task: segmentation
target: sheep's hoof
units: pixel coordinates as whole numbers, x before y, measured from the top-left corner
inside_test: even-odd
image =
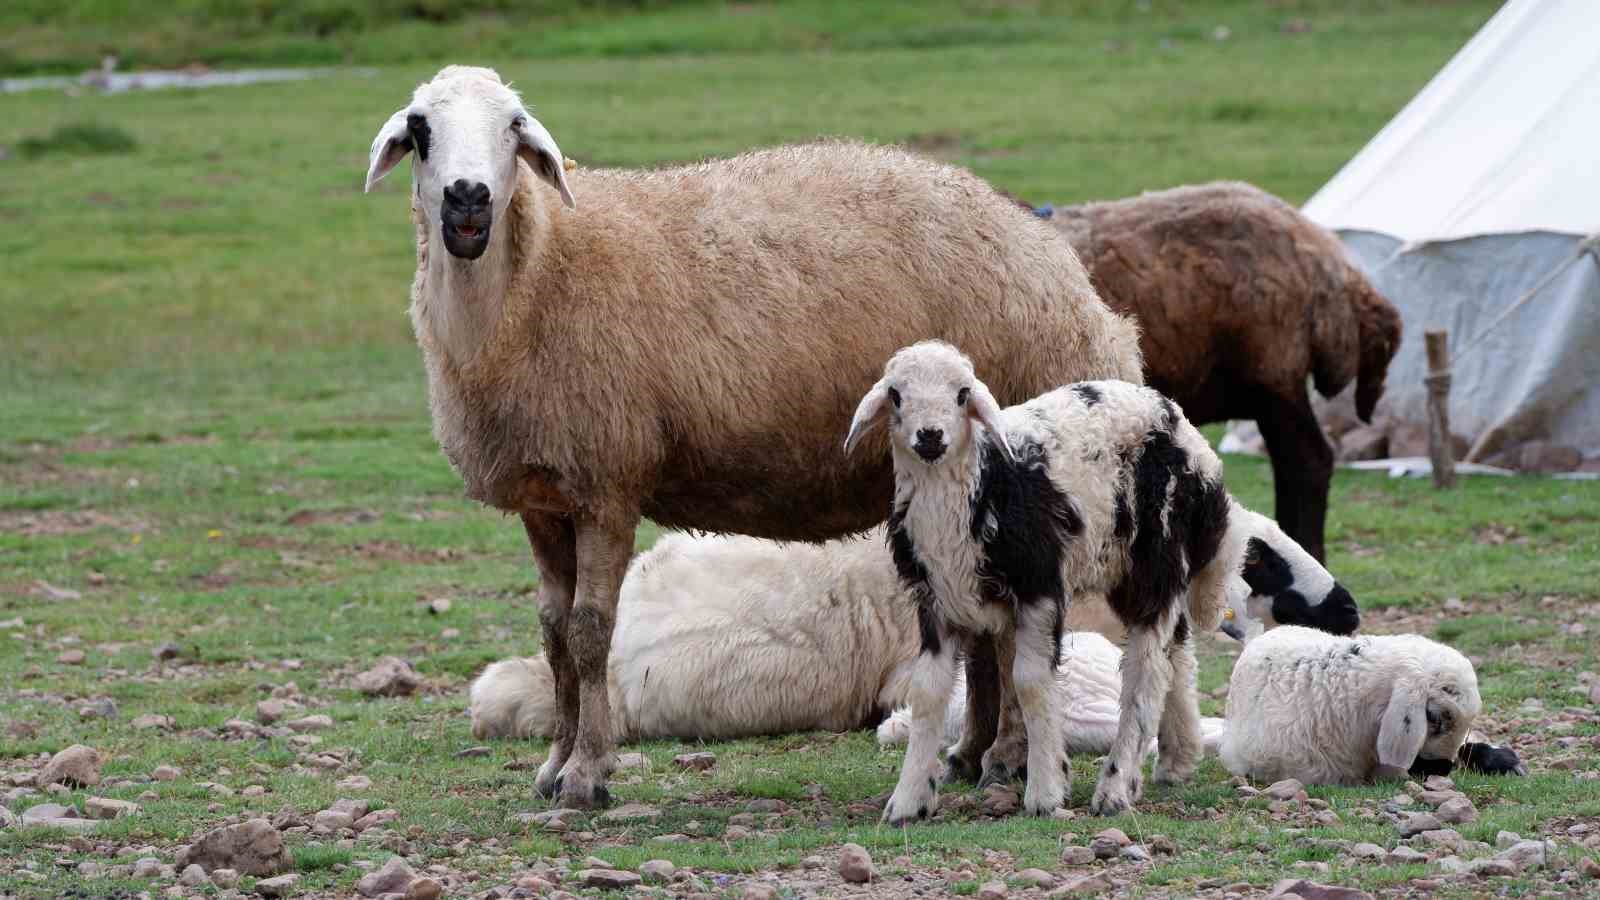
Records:
[[[953,756],[948,759],[942,778],[942,783],[946,785],[961,783],[970,784],[978,781],[982,773],[978,762],[963,757]]]
[[[1025,765],[1015,769],[1002,763],[996,763],[990,765],[984,772],[977,785],[979,789],[987,788],[992,785],[1005,785],[1017,780],[1025,780],[1027,776],[1027,769]]]
[[[1131,793],[1124,784],[1107,785],[1102,783],[1096,790],[1090,805],[1090,812],[1095,815],[1108,817],[1118,815],[1131,809],[1137,795],[1137,785]]]
[[[553,796],[557,798],[557,805],[563,808],[574,809],[602,809],[611,805],[612,799],[608,789],[604,783],[593,785],[587,793],[580,790],[575,790],[569,794],[565,789],[566,780],[564,775],[557,777],[553,790]]]
[[[1166,785],[1177,785],[1187,782],[1195,770],[1196,766],[1192,764],[1180,766],[1176,765],[1169,767],[1163,765],[1159,759],[1151,774],[1152,783]]]

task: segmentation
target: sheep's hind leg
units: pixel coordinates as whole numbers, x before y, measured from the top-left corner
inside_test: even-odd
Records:
[[[609,806],[610,796],[605,783],[616,762],[607,679],[609,657],[618,593],[632,550],[637,516],[608,519],[583,518],[576,525],[577,585],[567,631],[569,651],[578,679],[579,717],[572,753],[557,778],[555,788],[562,807],[583,809]]]
[[[999,678],[999,712],[996,733],[993,744],[983,754],[980,788],[996,784],[1006,784],[1016,779],[1026,777],[1029,751],[1027,731],[1014,680],[1016,645],[1014,634],[995,635],[997,666]]]
[[[963,730],[960,740],[949,749],[943,780],[944,784],[976,782],[982,773],[983,755],[996,740],[999,715],[1000,685],[995,646],[991,637],[980,635],[969,641],[965,655],[966,693],[967,700]]]
[[[1056,702],[1055,678],[1063,622],[1063,603],[1061,598],[1040,598],[1018,610],[1013,668],[1013,681],[1027,732],[1028,774],[1023,808],[1034,816],[1048,816],[1064,803],[1070,789],[1070,761],[1065,751],[1060,711]]]
[[[540,796],[549,797],[555,793],[558,776],[571,754],[579,723],[578,679],[568,645],[568,621],[573,603],[576,580],[576,540],[572,519],[545,513],[526,513],[521,517],[541,577],[537,597],[544,649],[551,667],[554,689],[555,723],[548,756],[536,775],[534,789]]]
[[[1176,622],[1177,608],[1168,607],[1153,626],[1137,626],[1130,628],[1127,647],[1123,661],[1123,675],[1118,732],[1091,801],[1090,811],[1098,815],[1115,815],[1131,808],[1140,796],[1142,763],[1151,737],[1156,734],[1166,702],[1167,690],[1172,678],[1172,662],[1165,653],[1163,636],[1170,633]]]
[[[1187,618],[1180,615],[1167,654],[1172,664],[1172,676],[1159,726],[1157,762],[1152,772],[1152,780],[1161,784],[1176,784],[1187,780],[1196,769],[1204,751],[1200,735],[1195,652]]]
[[[882,821],[897,826],[931,816],[937,810],[937,757],[943,741],[945,718],[955,675],[956,651],[954,636],[942,621],[934,621],[931,628],[923,628],[923,634],[937,637],[925,638],[912,679],[908,696],[912,712],[912,725],[898,783],[884,809]],[[931,617],[936,615],[924,607],[918,615]]]

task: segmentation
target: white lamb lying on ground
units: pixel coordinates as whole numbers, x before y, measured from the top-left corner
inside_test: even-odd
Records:
[[[1285,626],[1266,633],[1247,644],[1231,674],[1225,731],[1218,742],[1222,762],[1232,773],[1267,782],[1293,777],[1305,783],[1355,784],[1375,780],[1448,773],[1458,757],[1466,766],[1489,773],[1524,772],[1514,754],[1483,745],[1465,743],[1472,725],[1483,708],[1471,662],[1454,649],[1417,635],[1341,637],[1306,628]]]

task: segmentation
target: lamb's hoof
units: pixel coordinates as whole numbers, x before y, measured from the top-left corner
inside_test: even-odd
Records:
[[[1140,788],[1139,782],[1135,781],[1130,784],[1120,779],[1110,780],[1102,779],[1093,796],[1090,806],[1090,813],[1100,816],[1114,816],[1130,810],[1138,799]]]
[[[938,808],[937,784],[931,776],[924,785],[908,791],[898,788],[886,803],[881,821],[893,827],[899,827],[928,819]]]
[[[533,789],[540,798],[553,798],[560,793],[561,775],[564,761],[559,762],[551,756],[541,766],[534,780]]]
[[[979,789],[987,788],[992,785],[1005,785],[1017,780],[1025,779],[1027,775],[1027,770],[1026,766],[1015,769],[1003,763],[993,763],[985,770],[977,785]]]
[[[1177,785],[1187,782],[1193,774],[1197,766],[1192,765],[1167,767],[1158,761],[1151,774],[1151,778],[1154,783],[1164,785]]]
[[[948,760],[942,776],[942,783],[946,785],[961,783],[966,784],[971,784],[979,780],[981,773],[979,762],[956,756],[951,756]]]
[[[569,784],[567,777],[565,773],[557,778],[553,788],[553,794],[557,799],[556,805],[561,808],[574,809],[601,809],[611,806],[612,799],[608,789],[603,782],[591,785],[586,789],[580,786],[582,779],[574,778],[570,783],[572,790],[568,790]]]

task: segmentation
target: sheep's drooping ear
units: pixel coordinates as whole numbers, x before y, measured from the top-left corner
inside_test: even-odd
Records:
[[[888,398],[888,386],[886,381],[880,380],[865,394],[859,403],[844,443],[844,452],[847,456],[852,453],[862,436],[874,426],[884,414]]]
[[[366,177],[364,192],[370,192],[376,183],[384,178],[413,148],[407,125],[408,110],[402,109],[392,115],[375,137],[370,150],[369,167]]]
[[[570,209],[575,208],[575,200],[566,179],[563,154],[546,128],[531,116],[524,114],[518,118],[516,128],[519,138],[518,155],[528,163],[535,173],[559,192],[565,205]]]
[[[1381,720],[1376,746],[1379,766],[1408,770],[1422,748],[1427,736],[1426,700],[1422,686],[1409,680],[1403,680],[1394,687]]]
[[[992,439],[1002,451],[1008,460],[1014,463],[1016,459],[1001,417],[1001,409],[989,389],[981,382],[975,380],[971,387],[968,405],[970,416],[982,423],[988,431]]]

